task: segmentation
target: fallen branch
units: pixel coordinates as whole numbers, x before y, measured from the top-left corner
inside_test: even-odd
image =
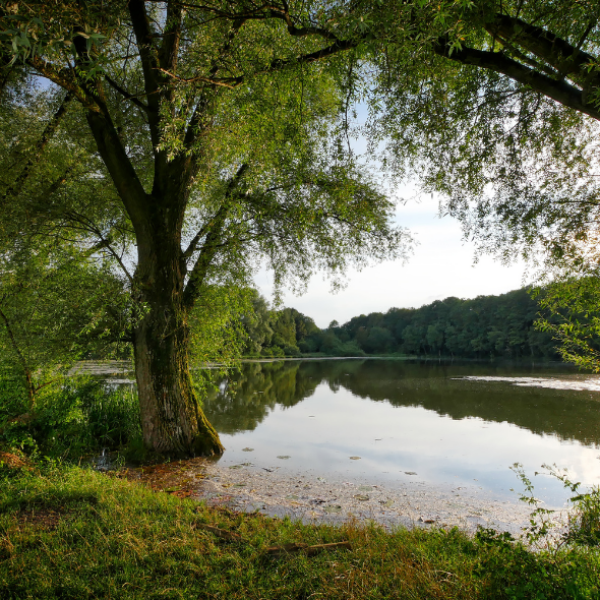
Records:
[[[350,541],[343,541],[343,542],[320,544],[309,546],[307,544],[299,543],[292,543],[281,546],[271,547],[266,549],[266,553],[277,556],[300,551],[305,551],[308,556],[311,556],[319,553],[323,551],[345,548],[349,550],[353,550]]]
[[[345,548],[349,550],[353,550],[350,541],[343,541],[334,543],[320,544],[309,546],[303,543],[291,543],[280,546],[270,547],[266,549],[266,553],[275,556],[279,556],[295,552],[304,551],[309,557],[324,551]],[[210,525],[202,523],[195,523],[193,527],[209,532],[218,537],[230,541],[243,541],[243,538],[238,534]]]
[[[206,524],[200,523],[195,523],[195,527],[209,532],[220,538],[225,539],[231,541],[242,541],[242,537],[239,535],[217,527]]]

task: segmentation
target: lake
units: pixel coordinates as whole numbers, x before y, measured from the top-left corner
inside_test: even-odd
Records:
[[[554,477],[535,474],[545,462],[568,470],[570,477],[587,485],[600,484],[600,379],[566,366],[506,365],[492,363],[421,360],[345,359],[245,363],[241,371],[222,383],[204,402],[204,412],[220,433],[226,452],[218,463],[217,481],[228,469],[267,474],[276,471],[280,479],[319,482],[408,490],[417,485],[431,493],[441,489],[448,498],[467,490],[506,505],[518,504],[518,492],[524,488],[510,466],[520,462],[535,485],[535,494],[549,506],[563,506],[570,495]],[[239,479],[226,485],[243,487]]]

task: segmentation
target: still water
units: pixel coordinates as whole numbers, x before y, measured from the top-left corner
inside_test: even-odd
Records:
[[[246,363],[241,372],[222,382],[218,390],[204,401],[206,416],[215,425],[227,450],[218,465],[251,465],[259,469],[311,473],[314,477],[352,479],[394,487],[417,481],[427,485],[476,486],[493,498],[516,500],[523,487],[509,466],[520,462],[535,485],[535,494],[550,506],[562,506],[570,495],[555,478],[535,474],[545,462],[568,470],[571,479],[590,485],[600,483],[600,379],[564,366],[506,366],[483,363],[362,359]]]

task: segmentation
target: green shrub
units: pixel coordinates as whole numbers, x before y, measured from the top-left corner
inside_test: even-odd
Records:
[[[589,555],[577,548],[562,550],[557,549],[540,552],[534,552],[507,533],[499,533],[490,529],[480,529],[474,537],[481,549],[478,573],[489,581],[490,598],[505,600],[591,600],[599,597],[600,589],[598,577],[599,560],[597,555]]]
[[[565,541],[591,547],[596,547],[600,546],[600,487],[594,486],[589,493],[579,495],[570,499],[575,502],[575,508],[572,516],[569,521],[569,530],[565,537]]]

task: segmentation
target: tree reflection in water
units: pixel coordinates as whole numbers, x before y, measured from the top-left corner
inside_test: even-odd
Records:
[[[515,386],[505,382],[489,382],[452,379],[469,375],[487,375],[547,377],[577,376],[566,367],[510,366],[488,363],[469,363],[359,359],[361,360],[286,361],[263,363],[246,363],[228,378],[216,381],[218,388],[204,400],[204,411],[220,433],[233,434],[237,432],[254,430],[276,406],[289,408],[312,396],[319,384],[326,384],[334,393],[343,387],[358,397],[399,407],[421,407],[456,420],[473,417],[496,422],[507,422],[539,434],[552,434],[563,440],[576,440],[587,445],[600,444],[600,393]]]

